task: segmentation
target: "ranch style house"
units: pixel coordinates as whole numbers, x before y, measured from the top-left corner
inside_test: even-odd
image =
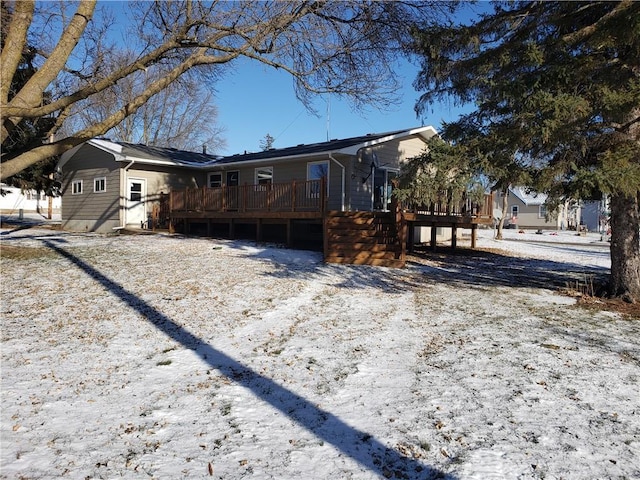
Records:
[[[73,231],[110,232],[133,228],[167,228],[185,233],[234,238],[239,236],[285,243],[289,246],[322,248],[327,262],[378,265],[400,267],[404,265],[406,249],[412,246],[416,232],[429,228],[432,245],[436,243],[436,232],[444,227],[451,229],[454,247],[457,228],[472,228],[472,245],[478,225],[492,225],[493,200],[490,194],[480,206],[467,200],[455,205],[436,204],[415,206],[399,205],[391,193],[402,163],[424,151],[427,140],[438,133],[432,126],[415,128],[230,156],[222,156],[99,139],[92,139],[63,154],[57,168],[61,178],[62,206],[62,228]]]

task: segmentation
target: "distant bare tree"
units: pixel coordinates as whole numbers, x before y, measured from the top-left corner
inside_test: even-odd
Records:
[[[34,0],[3,2],[3,16],[9,19],[0,60],[0,103],[2,127],[0,132],[3,145],[20,121],[26,118],[52,117],[56,120],[49,134],[61,133],[61,127],[99,94],[111,96],[114,108],[108,115],[84,127],[69,129],[54,142],[3,155],[1,178],[10,176],[33,164],[63,152],[93,137],[103,135],[135,113],[153,97],[187,74],[203,82],[211,82],[224,73],[225,67],[243,57],[287,72],[292,76],[298,98],[309,107],[314,94],[331,93],[346,96],[357,106],[369,105],[386,106],[396,100],[397,82],[393,70],[403,46],[409,43],[410,26],[443,13],[451,4],[438,2],[326,1],[224,1],[202,2],[189,0],[130,3],[127,18],[131,23],[120,34],[126,37],[126,43],[113,41],[114,16],[96,8],[96,0],[75,3],[75,12],[63,2],[38,4],[38,8],[48,8],[48,12],[39,11]],[[39,54],[36,74],[14,95],[10,96],[7,88],[16,72],[22,53],[28,45],[35,45]],[[126,80],[138,84],[147,76],[144,89],[136,90],[133,98],[118,95],[116,86]],[[43,92],[51,92],[51,102],[42,105]]]
[[[173,83],[147,101],[138,111],[127,117],[104,135],[114,140],[187,150],[197,150],[206,144],[212,153],[224,148],[223,128],[217,123],[218,113],[213,100],[213,94],[201,85],[194,79],[185,77]],[[124,79],[113,89],[104,91],[94,96],[90,105],[84,104],[77,116],[80,125],[74,125],[79,129],[86,128],[96,121],[102,121],[112,115],[118,104],[113,96],[116,91],[119,98],[134,98],[137,93],[135,83]]]
[[[265,151],[270,149],[273,148],[273,143],[274,145],[275,138],[268,133],[267,133],[264,138],[260,141],[260,146],[261,150]]]

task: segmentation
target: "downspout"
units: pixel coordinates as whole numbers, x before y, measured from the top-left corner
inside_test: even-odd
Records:
[[[328,155],[330,159],[338,165],[341,169],[341,211],[345,211],[346,207],[345,206],[345,174],[346,170],[345,166],[338,161],[333,157],[332,153],[329,153]]]
[[[127,184],[127,174],[128,170],[132,167],[136,160],[131,160],[129,164],[124,167],[123,171],[124,173],[121,178],[121,182],[120,191],[125,193],[122,198],[123,206],[122,210],[123,214],[121,217],[121,224],[119,227],[115,227],[114,230],[120,230],[126,228],[126,218],[127,196],[126,188]]]

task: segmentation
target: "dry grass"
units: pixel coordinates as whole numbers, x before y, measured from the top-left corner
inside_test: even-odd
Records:
[[[39,247],[31,247],[7,245],[3,245],[0,249],[0,257],[4,260],[19,260],[21,261],[44,258],[52,258],[57,255],[51,249]]]

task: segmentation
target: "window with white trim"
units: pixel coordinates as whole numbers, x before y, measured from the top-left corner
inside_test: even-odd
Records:
[[[255,185],[271,185],[273,182],[273,167],[272,166],[268,167],[259,167],[255,169]]]
[[[222,173],[218,172],[214,173],[209,173],[208,178],[208,186],[211,188],[217,188],[222,187]]]
[[[94,178],[94,193],[99,193],[106,192],[106,177],[101,177],[97,178]]]
[[[72,183],[72,195],[78,195],[83,193],[83,181],[81,180],[74,180]]]
[[[546,219],[547,214],[547,210],[546,205],[543,204],[539,206],[539,209],[538,218],[542,218]]]
[[[518,205],[513,205],[511,208],[511,214],[512,218],[516,218],[517,217],[519,212],[519,208]]]

